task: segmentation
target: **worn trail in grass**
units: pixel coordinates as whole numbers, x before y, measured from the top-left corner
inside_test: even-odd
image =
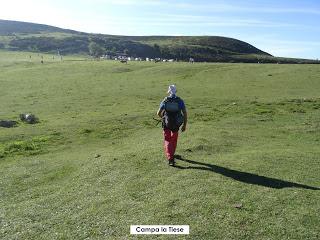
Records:
[[[320,186],[319,173],[320,109],[319,86],[320,68],[316,65],[272,65],[240,64],[130,63],[126,65],[109,61],[82,61],[77,57],[71,57],[59,62],[46,55],[44,65],[39,62],[35,53],[30,61],[29,53],[16,53],[0,52],[0,100],[3,104],[0,111],[0,120],[14,120],[20,122],[16,128],[0,128],[0,237],[4,239],[23,238],[37,239],[76,238],[120,239],[129,238],[129,225],[134,224],[190,224],[190,239],[319,239]],[[182,155],[182,160],[178,160],[176,169],[166,166],[162,149],[162,132],[152,119],[170,83],[177,84],[179,95],[185,100],[190,118],[187,132],[180,134],[177,154]],[[40,118],[40,124],[28,125],[18,121],[18,114],[31,111]]]

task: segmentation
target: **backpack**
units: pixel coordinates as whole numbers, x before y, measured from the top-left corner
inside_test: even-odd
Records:
[[[184,120],[182,113],[181,115],[181,110],[179,104],[179,102],[182,100],[178,97],[170,98],[171,97],[166,97],[164,101],[164,114],[162,122],[162,125],[164,129],[168,129],[174,132],[180,131],[179,130],[180,126],[183,124],[183,120]]]

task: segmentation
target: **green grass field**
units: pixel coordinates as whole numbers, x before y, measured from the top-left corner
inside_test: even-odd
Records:
[[[320,65],[223,64],[151,63],[143,62],[123,64],[112,61],[88,61],[75,57],[67,57],[61,62],[49,55],[44,55],[44,64],[40,64],[40,57],[31,53],[0,52],[0,120],[14,120],[20,123],[14,128],[0,128],[0,239],[136,239],[128,233],[131,224],[167,224],[190,225],[190,235],[178,239],[320,239],[320,181],[319,177],[320,167],[320,96]],[[189,124],[185,133],[180,133],[177,152],[184,160],[177,160],[177,168],[169,167],[165,160],[162,144],[162,131],[153,119],[160,103],[166,94],[167,86],[173,83],[177,85],[178,95],[184,99],[189,113]],[[29,125],[19,121],[19,113],[33,112],[40,120],[39,124]],[[147,239],[174,239],[178,236],[164,236],[141,237]]]

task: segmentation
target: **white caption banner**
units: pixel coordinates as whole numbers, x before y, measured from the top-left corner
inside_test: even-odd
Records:
[[[130,228],[130,234],[181,234],[189,234],[189,225],[131,225]]]

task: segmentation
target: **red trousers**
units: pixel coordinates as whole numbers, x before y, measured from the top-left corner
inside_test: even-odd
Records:
[[[164,141],[164,148],[167,159],[169,160],[174,158],[174,154],[176,149],[178,137],[178,132],[172,132],[171,130],[165,129],[164,131],[163,129]]]

